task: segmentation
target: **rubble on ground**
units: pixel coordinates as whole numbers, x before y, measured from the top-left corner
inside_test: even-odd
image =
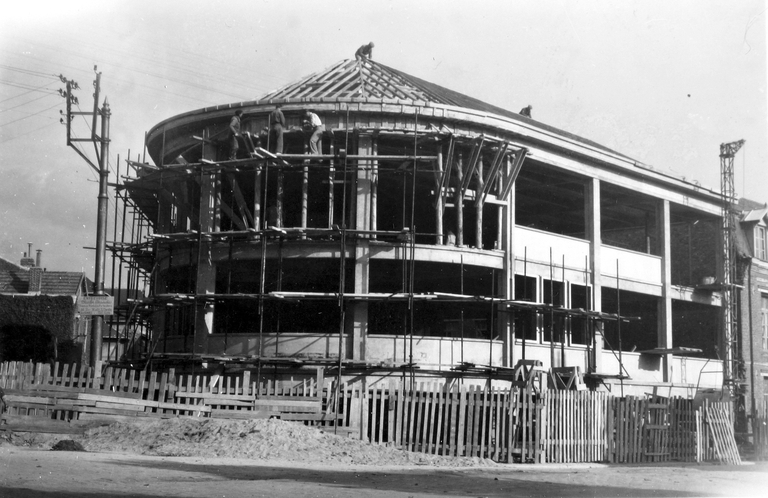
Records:
[[[309,465],[324,465],[343,464],[380,466],[391,465],[425,465],[441,467],[491,466],[496,464],[490,460],[465,457],[447,457],[407,451],[386,445],[372,444],[348,437],[333,434],[333,427],[317,428],[277,419],[245,420],[233,420],[177,418],[173,419],[139,419],[129,422],[121,422],[88,430],[80,440],[87,451],[132,453],[144,455],[200,457],[211,458],[235,458],[265,461],[297,461]]]

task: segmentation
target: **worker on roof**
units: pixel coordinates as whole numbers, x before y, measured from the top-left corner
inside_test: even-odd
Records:
[[[282,104],[277,104],[275,109],[269,116],[269,146],[270,150],[278,154],[283,154],[283,129],[286,125],[285,118],[281,110]]]
[[[309,140],[310,152],[314,155],[318,155],[322,153],[322,135],[325,131],[325,127],[319,117],[313,112],[307,110],[305,114],[305,118],[304,122],[312,132]]]
[[[237,110],[233,116],[230,122],[229,127],[229,142],[230,146],[229,159],[231,160],[236,159],[239,147],[238,138],[240,135],[241,118],[243,111],[241,110]]]
[[[374,47],[374,42],[370,42],[369,44],[360,46],[355,53],[355,57],[357,61],[372,59],[372,50]]]
[[[519,113],[520,115],[528,117],[531,117],[532,106],[530,105],[527,106],[521,109],[521,110]]]

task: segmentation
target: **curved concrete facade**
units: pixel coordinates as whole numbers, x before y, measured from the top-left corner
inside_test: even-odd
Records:
[[[361,365],[449,372],[463,366],[513,367],[519,359],[535,359],[550,367],[575,366],[601,380],[623,377],[641,391],[652,385],[688,390],[706,363],[679,359],[674,348],[681,346],[713,351],[719,337],[717,327],[698,337],[686,331],[719,316],[719,294],[695,290],[699,278],[716,274],[716,240],[700,244],[719,221],[720,196],[710,190],[661,173],[595,143],[370,62],[344,62],[257,100],[201,109],[170,118],[149,131],[146,146],[156,165],[125,186],[152,225],[155,234],[151,256],[156,267],[154,331],[158,352],[261,358],[339,359]],[[325,125],[321,156],[308,155],[309,131],[303,123],[307,109],[317,114]],[[279,103],[286,118],[284,154],[275,156],[267,118]],[[229,160],[228,125],[235,110],[242,110],[243,140],[236,160]],[[691,256],[692,249],[712,252],[712,258]],[[639,318],[622,324],[617,315]],[[703,381],[719,387],[722,377]],[[698,325],[683,322],[694,314]]]

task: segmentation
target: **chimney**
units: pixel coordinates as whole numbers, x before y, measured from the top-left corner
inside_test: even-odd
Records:
[[[41,288],[43,269],[39,267],[34,267],[29,269],[29,279],[28,294],[40,294]]]
[[[42,254],[42,250],[38,249],[37,251],[36,249],[36,262],[35,266],[41,268],[42,268],[41,260]]]
[[[24,254],[20,262],[20,266],[27,268],[31,268],[35,266],[35,261],[32,255],[32,243],[28,243],[28,248],[29,248],[28,252],[24,253]]]

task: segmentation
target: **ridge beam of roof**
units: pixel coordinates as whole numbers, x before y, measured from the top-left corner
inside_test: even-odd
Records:
[[[499,148],[495,156],[488,176],[479,195],[477,196],[475,204],[477,207],[484,205],[487,196],[491,188],[495,181],[498,174],[509,144],[509,142],[504,142]]]
[[[514,184],[521,170],[523,163],[528,151],[526,148],[520,148],[515,155],[514,159],[512,162],[512,167],[499,200],[505,201],[509,195]]]

